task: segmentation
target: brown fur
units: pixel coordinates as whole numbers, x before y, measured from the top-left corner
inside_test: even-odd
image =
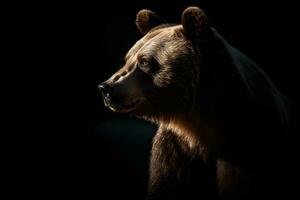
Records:
[[[145,10],[140,11],[137,16],[137,24],[138,28],[144,36],[131,48],[125,57],[126,64],[105,83],[113,89],[109,92],[104,94],[109,106],[113,111],[130,113],[158,124],[159,128],[153,141],[153,145],[150,166],[150,174],[148,199],[187,199],[189,195],[212,199],[221,197],[227,199],[251,199],[263,188],[258,186],[273,175],[264,168],[275,158],[269,155],[278,153],[274,148],[279,137],[273,131],[271,135],[267,134],[271,124],[276,124],[276,119],[269,124],[265,119],[275,115],[276,111],[269,112],[273,100],[267,96],[260,97],[256,95],[254,101],[251,85],[239,74],[234,69],[230,56],[235,55],[230,50],[226,51],[224,42],[211,27],[205,14],[200,8],[190,7],[185,10],[182,15],[182,25],[167,25],[157,26],[159,21],[157,15],[151,11]],[[277,90],[262,72],[262,77],[254,77],[256,81],[264,80],[263,84],[272,91],[272,95],[279,94]],[[243,68],[240,73],[244,73],[248,76],[248,68]],[[267,93],[254,88],[258,95]],[[257,104],[257,98],[262,98],[261,102]],[[279,96],[273,97],[281,101]],[[264,146],[269,141],[269,146]],[[266,178],[261,178],[262,173]]]

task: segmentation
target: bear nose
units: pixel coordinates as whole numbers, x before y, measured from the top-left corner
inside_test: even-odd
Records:
[[[104,83],[103,83],[99,85],[98,88],[102,93],[104,97],[110,96],[109,95],[111,91],[111,88],[108,84]]]

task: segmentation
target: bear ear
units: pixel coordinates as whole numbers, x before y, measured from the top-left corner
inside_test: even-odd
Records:
[[[137,27],[142,34],[144,35],[153,28],[163,23],[164,21],[154,12],[150,10],[144,9],[143,9],[139,11],[136,16],[136,23]]]
[[[197,7],[188,7],[183,11],[181,20],[184,31],[184,33],[189,40],[193,42],[199,43],[204,40],[207,35],[211,31],[211,27],[208,19],[204,11],[201,9]]]

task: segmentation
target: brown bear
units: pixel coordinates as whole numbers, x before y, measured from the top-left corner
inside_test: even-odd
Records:
[[[151,10],[142,10],[138,12],[136,20],[137,27],[144,36],[131,48],[125,57],[126,64],[110,78],[99,86],[102,92],[105,105],[115,112],[131,114],[158,124],[159,128],[154,138],[150,163],[150,175],[147,199],[250,199],[284,195],[284,155],[285,135],[289,125],[289,110],[286,99],[278,90],[267,75],[249,58],[231,45],[212,27],[205,13],[199,7],[189,7],[182,12],[181,25],[166,24]]]

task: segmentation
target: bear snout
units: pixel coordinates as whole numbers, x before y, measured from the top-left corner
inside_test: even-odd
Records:
[[[128,92],[124,93],[124,89],[122,86],[121,88],[113,84],[109,84],[109,83],[104,82],[98,86],[98,88],[102,95],[104,103],[105,106],[116,112],[133,110],[137,105],[139,103],[139,99],[133,98],[132,99]]]

